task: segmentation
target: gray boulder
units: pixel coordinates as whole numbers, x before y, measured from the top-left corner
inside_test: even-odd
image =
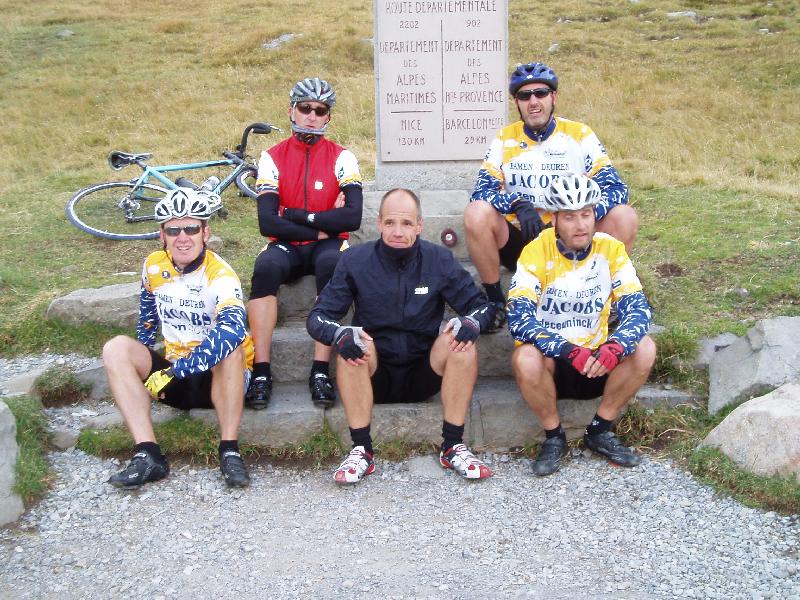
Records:
[[[122,327],[134,327],[138,317],[138,304],[141,284],[137,281],[132,283],[116,284],[99,288],[75,290],[66,296],[53,300],[49,306],[46,313],[47,318],[61,321],[73,325],[79,325],[89,322]]]
[[[709,433],[701,445],[716,447],[742,468],[759,475],[793,475],[800,480],[800,386],[800,381],[785,385],[762,397],[751,400],[739,406]]]
[[[24,511],[24,507],[21,499],[13,490],[15,484],[16,466],[19,451],[16,440],[16,422],[13,414],[5,402],[0,401],[0,525],[15,522]]]
[[[728,347],[739,339],[734,333],[726,332],[712,338],[708,338],[701,340],[699,349],[692,366],[696,369],[703,371],[709,367],[711,361],[716,353]]]
[[[762,395],[786,383],[800,380],[800,317],[779,317],[771,319],[759,321],[747,334],[713,356],[709,365],[709,412],[714,415],[727,405]]]

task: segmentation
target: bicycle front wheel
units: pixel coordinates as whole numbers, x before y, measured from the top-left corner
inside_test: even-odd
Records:
[[[239,173],[236,178],[236,184],[242,194],[251,198],[255,199],[257,195],[255,190],[256,188],[257,170],[254,166],[250,168],[246,169]]]
[[[102,238],[114,240],[140,240],[157,238],[159,228],[154,216],[155,204],[168,193],[168,189],[152,184],[143,184],[136,186],[134,182],[107,182],[86,187],[75,193],[66,205],[66,214],[71,223],[83,231]]]

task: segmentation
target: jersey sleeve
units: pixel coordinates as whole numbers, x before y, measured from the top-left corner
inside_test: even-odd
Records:
[[[505,192],[505,179],[502,169],[504,153],[503,149],[505,141],[500,131],[492,142],[479,170],[475,186],[469,201],[487,201],[502,214],[512,214],[511,204],[519,197],[515,193],[509,194]]]
[[[256,190],[257,195],[269,192],[278,194],[279,188],[279,175],[277,167],[271,155],[265,149],[261,154],[258,164],[256,186]]]
[[[156,298],[153,291],[147,272],[148,260],[145,260],[142,270],[141,285],[139,303],[139,313],[136,328],[137,340],[148,347],[153,347],[156,343],[160,320],[158,315]]]
[[[350,278],[347,258],[352,249],[347,251],[342,255],[335,268],[332,276],[328,283],[319,294],[318,298],[307,319],[306,326],[308,333],[313,339],[326,345],[331,345],[337,330],[341,325],[339,320],[344,317],[354,300],[354,292],[350,284]]]
[[[518,342],[534,344],[546,357],[558,357],[566,340],[563,336],[544,328],[537,317],[538,306],[542,295],[542,283],[536,273],[543,270],[544,262],[537,260],[536,249],[543,244],[535,240],[524,249],[517,266],[509,291],[507,307],[507,319],[509,330],[513,338]]]
[[[350,185],[362,186],[362,180],[357,159],[353,153],[345,149],[338,156],[335,163],[335,173],[340,189]]]
[[[648,332],[652,317],[652,312],[632,263],[622,248],[616,259],[612,272],[612,301],[616,306],[620,322],[614,332],[609,335],[608,340],[619,342],[624,349],[624,355],[629,355],[634,351],[639,342]]]

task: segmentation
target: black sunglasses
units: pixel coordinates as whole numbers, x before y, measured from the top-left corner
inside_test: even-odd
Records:
[[[299,104],[295,106],[303,115],[308,115],[313,112],[319,117],[323,117],[329,114],[330,110],[329,106],[323,106],[313,107],[307,104]]]
[[[182,231],[191,236],[200,233],[201,229],[201,225],[194,224],[196,225],[189,225],[181,227],[177,226],[168,226],[163,228],[164,233],[169,237],[177,237]]]
[[[515,99],[523,101],[528,101],[533,95],[538,99],[542,99],[555,92],[550,88],[538,88],[534,89],[524,90],[520,91],[515,94]]]

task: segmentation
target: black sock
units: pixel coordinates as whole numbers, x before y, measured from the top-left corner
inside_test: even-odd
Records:
[[[164,462],[165,458],[162,453],[159,445],[155,442],[143,442],[135,445],[135,454],[141,451],[145,451],[157,461],[160,462]]]
[[[463,435],[465,427],[464,425],[455,425],[443,420],[442,431],[442,436],[444,440],[441,449],[444,453],[455,445],[463,443]]]
[[[586,428],[586,434],[591,436],[606,432],[611,430],[614,421],[607,420],[602,418],[595,414],[590,424]]]
[[[329,361],[313,360],[311,368],[311,374],[312,376],[317,373],[321,373],[327,376],[329,373]]]
[[[501,285],[500,281],[490,284],[484,283],[483,285],[488,297],[489,301],[494,302],[499,302],[505,305],[506,301]]]
[[[550,439],[556,437],[560,438],[566,442],[566,434],[560,422],[556,428],[545,430],[546,439]]]
[[[233,451],[239,454],[239,449],[238,440],[221,440],[219,444],[219,455],[222,456],[225,452],[229,451]]]
[[[357,428],[358,429],[349,428],[353,445],[353,447],[359,446],[363,446],[366,452],[371,455],[374,454],[372,446],[372,440],[370,430],[370,425],[365,426],[367,427]]]
[[[259,363],[254,363],[252,376],[253,378],[260,377],[271,378],[271,366],[270,362],[257,362]]]

